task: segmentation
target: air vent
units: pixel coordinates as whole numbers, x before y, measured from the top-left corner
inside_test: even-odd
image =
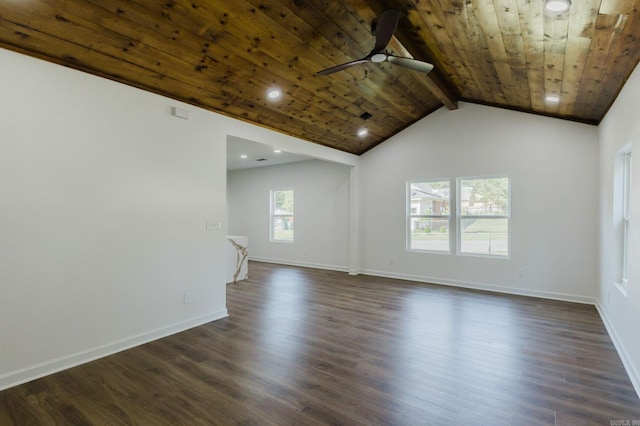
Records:
[[[362,113],[359,117],[364,120],[367,120],[373,116],[369,113],[367,112],[363,112],[365,113]]]
[[[255,160],[259,162],[263,161],[265,161],[268,159],[264,158],[260,158],[258,159]]]

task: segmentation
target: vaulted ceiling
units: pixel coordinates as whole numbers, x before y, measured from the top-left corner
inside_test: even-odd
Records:
[[[547,13],[540,0],[111,0],[0,0],[0,46],[124,83],[317,143],[359,155],[442,106],[455,111],[460,100],[594,124],[601,120],[640,58],[640,0],[574,0],[568,13]],[[401,11],[400,22],[388,47],[390,53],[433,63],[435,69],[427,75],[385,62],[361,64],[330,75],[316,75],[317,71],[366,56],[376,43],[371,27],[379,13],[391,8]],[[269,101],[265,92],[276,85],[284,92],[277,101]],[[365,126],[370,132],[361,139],[356,132]],[[558,103],[545,100],[548,95],[558,96]]]

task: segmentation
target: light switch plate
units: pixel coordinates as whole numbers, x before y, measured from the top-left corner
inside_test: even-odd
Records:
[[[222,229],[222,222],[218,220],[207,220],[206,223],[206,230],[218,230]]]

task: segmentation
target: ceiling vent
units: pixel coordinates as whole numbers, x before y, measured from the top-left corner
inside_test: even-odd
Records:
[[[363,112],[359,117],[364,120],[367,120],[373,116],[368,112]]]

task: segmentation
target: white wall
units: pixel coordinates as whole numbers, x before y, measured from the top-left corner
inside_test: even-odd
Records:
[[[440,109],[362,156],[360,161],[361,211],[361,264],[365,273],[592,303],[595,299],[597,279],[597,176],[598,154],[597,127],[473,104],[461,103],[458,111]],[[451,255],[407,252],[405,248],[406,200],[406,180],[490,175],[507,174],[512,180],[511,258],[507,260]]]
[[[206,220],[226,220],[226,135],[216,136],[216,123],[211,113],[190,107],[191,119],[187,121],[170,116],[171,106],[180,104],[168,99],[5,50],[0,50],[0,91],[3,101],[0,107],[0,326],[0,389],[158,337],[226,316],[223,252],[224,231],[205,231]],[[191,292],[192,304],[183,304],[183,292]]]
[[[640,334],[637,329],[640,322],[640,238],[640,163],[639,159],[640,125],[637,114],[640,109],[640,68],[637,67],[599,127],[600,151],[600,183],[599,187],[600,207],[600,265],[598,306],[637,391],[640,396]],[[634,160],[631,187],[631,216],[629,250],[628,290],[626,296],[613,284],[616,279],[614,252],[618,249],[614,236],[613,201],[614,177],[614,160],[619,149],[632,142]]]
[[[349,202],[350,167],[324,161],[310,160],[291,164],[232,171],[228,172],[229,233],[233,235],[246,235],[249,239],[249,258],[259,260],[339,270],[347,270],[349,266]],[[269,197],[271,189],[294,189],[295,238],[293,243],[269,242],[269,217],[270,201]]]

